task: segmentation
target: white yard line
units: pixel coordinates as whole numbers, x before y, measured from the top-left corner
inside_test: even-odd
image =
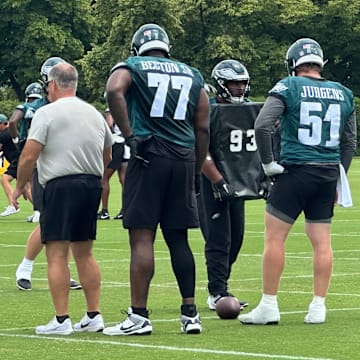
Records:
[[[299,355],[283,355],[263,353],[241,352],[236,351],[218,350],[199,348],[185,348],[171,346],[159,345],[152,345],[137,343],[128,343],[119,341],[103,340],[91,340],[70,338],[33,335],[12,334],[0,333],[0,337],[13,337],[31,339],[55,341],[60,342],[83,343],[98,345],[107,345],[136,348],[149,349],[173,352],[182,352],[195,353],[225,355],[249,358],[250,357],[264,359],[277,359],[300,360],[336,360],[329,358],[307,357]]]

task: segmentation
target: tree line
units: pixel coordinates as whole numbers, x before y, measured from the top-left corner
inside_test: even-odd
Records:
[[[99,106],[100,110],[105,107],[103,96],[106,80],[112,67],[129,56],[132,36],[136,29],[144,23],[157,23],[167,31],[171,44],[171,56],[200,69],[205,78],[209,83],[212,68],[220,61],[226,58],[233,58],[242,62],[248,69],[251,79],[250,98],[265,99],[268,90],[281,78],[287,75],[284,66],[285,53],[292,42],[302,37],[312,37],[322,45],[327,63],[324,69],[324,77],[340,82],[352,89],[356,97],[360,97],[360,1],[344,0],[220,0],[159,0],[151,2],[144,0],[1,0],[0,5],[1,20],[0,25],[0,96],[1,112],[11,112],[13,104],[24,99],[24,89],[29,83],[38,80],[40,66],[47,57],[60,56],[78,67],[80,77],[78,95]]]

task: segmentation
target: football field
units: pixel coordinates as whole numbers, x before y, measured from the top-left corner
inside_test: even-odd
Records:
[[[156,256],[155,273],[150,290],[148,307],[152,310],[150,316],[153,326],[153,334],[149,336],[111,337],[98,333],[78,333],[67,336],[41,336],[35,334],[34,327],[46,323],[55,315],[47,283],[46,262],[43,251],[36,260],[32,281],[32,291],[19,291],[15,284],[15,270],[24,255],[26,239],[36,224],[27,223],[26,219],[32,212],[30,204],[21,199],[20,203],[21,211],[17,214],[0,219],[0,360],[30,359],[34,360],[59,359],[105,359],[158,360],[223,359],[265,359],[314,360],[333,359],[352,360],[360,358],[359,326],[360,320],[360,159],[354,159],[349,174],[354,206],[346,209],[336,206],[333,227],[334,270],[326,304],[328,309],[326,324],[320,325],[305,325],[303,320],[312,297],[312,253],[310,244],[303,233],[304,223],[302,216],[296,223],[289,237],[286,248],[286,266],[282,279],[278,296],[282,322],[277,326],[242,326],[238,320],[221,320],[207,308],[206,273],[203,249],[204,243],[199,229],[190,231],[189,235],[197,266],[196,300],[202,321],[203,331],[200,335],[183,335],[180,331],[180,297],[170,263],[169,254],[159,230],[155,246]],[[101,309],[106,325],[112,325],[124,319],[129,302],[129,250],[127,233],[122,227],[121,220],[98,220],[98,237],[94,244],[94,252],[101,269],[102,278]],[[246,230],[244,244],[230,278],[230,291],[240,299],[248,301],[250,305],[243,313],[256,306],[261,296],[261,260],[263,245],[263,222],[264,200],[247,201],[246,210]],[[82,290],[72,290],[70,294],[70,315],[74,325],[85,313],[85,302]],[[120,187],[116,175],[111,179],[110,216],[115,216],[119,209]],[[0,188],[0,211],[7,205],[4,193]],[[73,277],[78,279],[72,259],[71,268]]]

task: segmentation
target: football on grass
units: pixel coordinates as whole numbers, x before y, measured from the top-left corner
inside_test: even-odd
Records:
[[[240,312],[240,304],[237,298],[235,297],[230,296],[226,296],[219,299],[216,303],[216,312],[218,316],[222,319],[236,319]]]

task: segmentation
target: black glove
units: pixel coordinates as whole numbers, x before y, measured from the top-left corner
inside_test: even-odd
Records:
[[[142,161],[143,165],[147,167],[149,165],[149,161],[143,157],[143,146],[145,142],[149,140],[152,136],[145,137],[141,137],[133,135],[128,136],[130,137],[125,138],[125,144],[130,147],[131,156],[141,161]]]
[[[214,184],[213,185],[213,190],[214,198],[219,201],[228,201],[232,200],[235,196],[235,191],[233,187],[230,184],[226,183],[224,179],[221,179],[221,180]]]
[[[267,200],[269,196],[270,192],[271,189],[274,183],[274,181],[273,177],[265,177],[265,178],[260,184],[259,194],[263,199]]]
[[[201,174],[197,173],[195,175],[195,195],[198,196],[200,195],[201,183]]]

